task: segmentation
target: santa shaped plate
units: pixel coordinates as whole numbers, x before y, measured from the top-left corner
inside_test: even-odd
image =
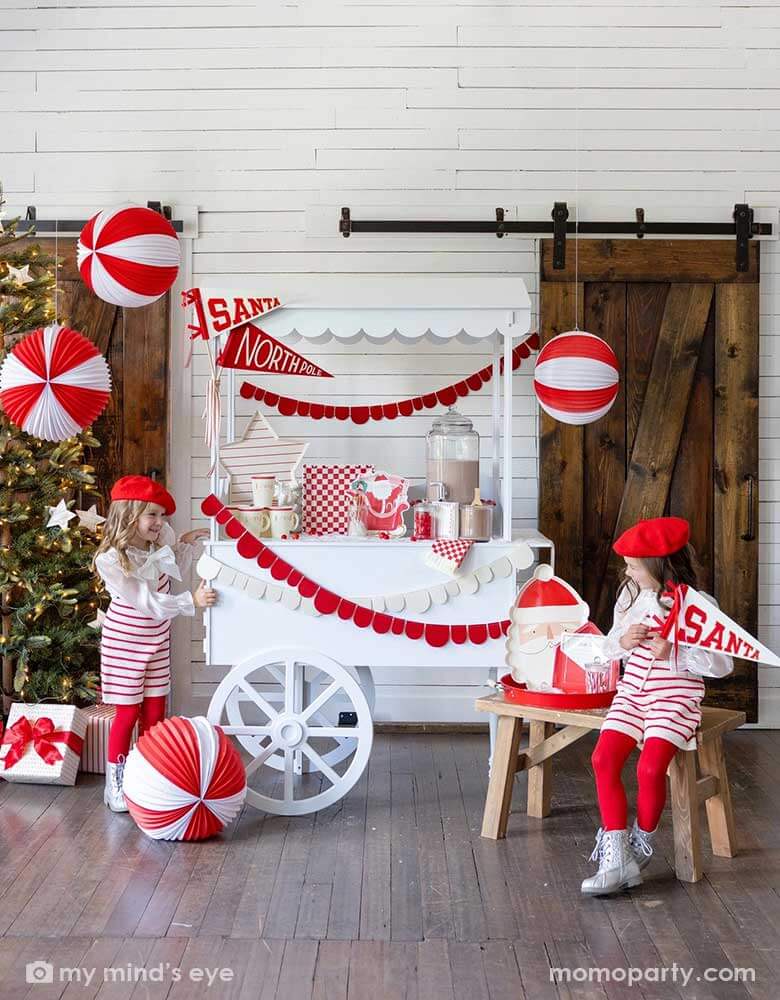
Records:
[[[352,484],[352,489],[363,494],[364,503],[363,517],[366,530],[369,535],[374,534],[386,533],[392,537],[404,536],[406,530],[403,519],[404,512],[409,509],[408,495],[409,481],[403,477],[380,471],[375,471],[362,476]]]
[[[502,677],[498,685],[501,689],[505,698],[509,701],[534,707],[549,708],[555,710],[584,710],[608,707],[611,703],[615,695],[615,691],[592,693],[577,693],[573,694],[533,691],[528,689],[526,685],[517,683],[508,673]]]

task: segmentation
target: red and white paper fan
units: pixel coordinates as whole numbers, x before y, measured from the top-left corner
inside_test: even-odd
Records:
[[[110,369],[105,359],[94,344],[79,332],[58,323],[34,331],[23,338],[6,357],[0,370],[0,403],[11,421],[28,434],[48,441],[62,441],[76,434],[94,422],[107,405],[111,388]]]
[[[128,756],[124,771],[123,790],[129,812],[140,828],[153,839],[176,840],[202,840],[217,833],[239,814],[246,795],[246,773],[238,753],[221,728],[215,726],[204,717],[173,717],[162,720],[141,737]]]
[[[88,221],[82,230],[77,244],[77,264],[85,284],[101,299],[117,306],[138,307],[154,302],[168,291],[176,279],[181,259],[180,246],[175,230],[163,216],[147,208],[136,206],[125,206],[102,211]]]
[[[541,350],[536,361],[534,376],[534,389],[541,407],[553,418],[567,424],[580,425],[591,423],[606,414],[614,402],[619,390],[619,366],[614,350],[602,339],[586,332],[572,331],[555,336]]]

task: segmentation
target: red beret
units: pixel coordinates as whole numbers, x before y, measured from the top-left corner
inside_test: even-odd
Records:
[[[111,492],[111,501],[122,500],[144,501],[162,506],[166,515],[172,515],[176,508],[175,502],[172,496],[163,485],[146,476],[136,475],[130,475],[120,478],[114,485]]]
[[[689,523],[685,519],[677,517],[662,517],[641,521],[623,533],[614,544],[613,548],[619,555],[637,558],[645,558],[662,557],[680,550],[688,543],[690,535]]]

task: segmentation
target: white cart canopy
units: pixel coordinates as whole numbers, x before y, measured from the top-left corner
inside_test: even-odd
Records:
[[[293,281],[276,281],[272,277],[240,291],[202,287],[184,292],[184,304],[193,307],[196,323],[188,327],[199,335],[218,340],[231,329],[254,322],[276,339],[317,341],[370,339],[375,342],[396,338],[411,342],[426,337],[443,342],[459,337],[475,341],[493,338],[493,472],[494,496],[502,495],[503,540],[511,540],[512,482],[512,340],[529,334],[531,315],[530,299],[522,279],[509,276],[442,276],[318,277],[303,275]],[[212,360],[213,376],[207,411],[207,439],[212,457],[212,492],[218,494],[219,442],[219,392]],[[235,440],[235,368],[228,368],[228,442]],[[503,479],[499,485],[499,451],[503,451]],[[499,357],[503,353],[503,377],[499,379]],[[493,335],[503,338],[503,352]],[[503,421],[501,410],[501,381],[503,385]],[[213,541],[217,530],[212,524]]]
[[[203,287],[201,291],[206,308],[209,302],[224,300],[230,309],[232,294],[241,297],[274,295],[282,306],[255,318],[266,332],[277,338],[317,340],[357,340],[363,337],[381,341],[392,338],[415,340],[425,337],[444,340],[455,338],[479,340],[497,334],[510,339],[525,336],[530,329],[531,304],[524,282],[516,276],[392,276],[349,278],[334,276],[326,282],[305,275],[293,282],[267,279],[256,289],[245,287],[240,291]]]

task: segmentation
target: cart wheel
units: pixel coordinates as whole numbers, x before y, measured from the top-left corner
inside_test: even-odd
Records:
[[[301,815],[322,809],[341,799],[356,784],[369,758],[373,737],[371,712],[360,685],[346,669],[331,658],[313,650],[282,648],[258,653],[234,667],[219,684],[208,707],[208,719],[234,737],[253,759],[246,765],[248,784],[247,801],[259,810],[282,815]],[[354,725],[339,726],[327,716],[332,704],[354,716],[340,716]],[[252,777],[257,772],[257,788],[252,787]]]
[[[303,675],[295,675],[294,682],[298,684],[299,690],[294,691],[293,702],[297,709],[301,705],[307,705],[332,683],[332,676],[311,664],[297,663],[295,669]],[[284,662],[276,663],[266,663],[263,668],[267,673],[262,693],[264,698],[277,713],[285,704],[286,675]],[[337,728],[341,713],[355,710],[348,694],[342,690],[331,697],[312,717],[318,725]],[[334,736],[334,745],[321,753],[323,760],[332,767],[342,762],[354,752],[357,737],[350,726],[338,727],[343,735]],[[354,671],[372,717],[375,705],[375,687],[370,667],[360,665],[343,670]],[[237,687],[229,694],[225,708],[228,724],[240,725],[244,719],[240,703],[250,701],[245,692]],[[238,741],[252,756],[257,752],[257,740],[255,736],[235,734]],[[285,764],[283,751],[278,751],[271,754],[265,762],[266,766],[283,771]],[[300,774],[314,766],[297,750],[294,759],[294,772]]]

